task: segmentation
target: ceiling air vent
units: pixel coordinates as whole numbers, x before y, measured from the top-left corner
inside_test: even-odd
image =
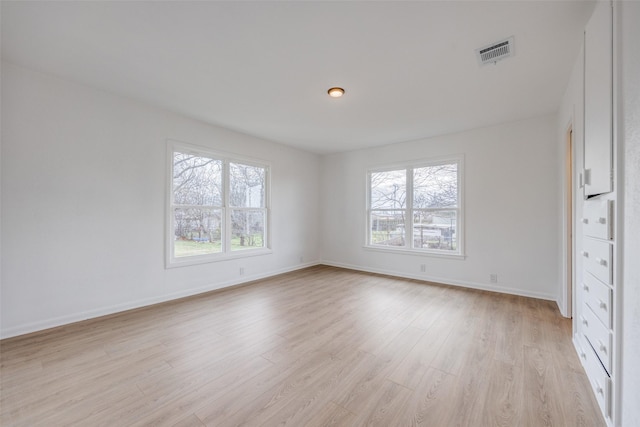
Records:
[[[506,39],[478,49],[476,49],[476,55],[480,65],[483,65],[492,63],[494,64],[499,61],[514,55],[515,54],[514,43],[514,38],[513,36]]]

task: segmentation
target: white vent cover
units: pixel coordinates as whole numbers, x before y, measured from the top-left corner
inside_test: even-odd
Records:
[[[490,64],[494,64],[499,61],[514,55],[515,54],[514,43],[514,36],[508,38],[492,44],[476,49],[476,55],[480,65]]]

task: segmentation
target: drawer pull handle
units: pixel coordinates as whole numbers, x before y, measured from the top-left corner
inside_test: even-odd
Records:
[[[583,257],[589,258],[587,257],[589,257],[589,253],[586,251],[582,251],[582,253]]]
[[[586,326],[588,326],[588,322],[587,319],[583,318],[582,319],[582,324]]]
[[[607,347],[600,341],[598,341],[599,346],[599,350],[604,353],[606,354],[607,352]]]
[[[588,224],[589,221],[588,218],[582,218],[582,223],[587,224]]]
[[[586,354],[585,352],[581,352],[580,354],[581,358],[585,359],[586,361]]]
[[[601,216],[598,220],[599,223],[601,224],[605,224],[607,223],[606,218],[602,217]]]
[[[605,302],[601,301],[599,301],[599,305],[600,309],[601,309],[606,311],[607,309],[607,304]]]
[[[589,288],[588,285],[584,284],[583,285],[583,290],[587,292],[589,292]]]
[[[602,266],[607,266],[607,260],[599,258],[596,258],[596,263]]]
[[[598,386],[596,388],[597,393],[603,395],[604,395],[604,391],[602,387]]]

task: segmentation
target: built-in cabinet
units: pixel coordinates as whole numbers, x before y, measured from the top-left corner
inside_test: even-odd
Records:
[[[614,269],[615,260],[614,253],[614,234],[611,228],[613,208],[613,200],[596,198],[585,200],[583,211],[583,236],[580,254],[582,258],[582,282],[576,289],[578,305],[576,318],[578,335],[576,341],[578,351],[605,419],[611,424],[615,360],[614,341],[615,280]],[[595,217],[597,225],[588,227]],[[588,214],[597,212],[594,218]]]
[[[612,9],[609,2],[598,2],[593,14],[585,29],[585,54],[584,58],[585,66],[584,80],[585,84],[584,129],[584,189],[586,197],[611,192],[613,188],[612,161],[612,42],[613,35],[612,28]]]
[[[597,400],[608,425],[614,426],[617,373],[615,337],[616,327],[616,233],[615,222],[617,205],[616,184],[614,175],[613,100],[613,3],[608,2],[597,2],[594,12],[585,29],[584,84],[584,158],[583,177],[584,201],[581,212],[577,213],[582,232],[581,247],[576,249],[581,259],[581,283],[576,284],[576,331],[575,344]]]

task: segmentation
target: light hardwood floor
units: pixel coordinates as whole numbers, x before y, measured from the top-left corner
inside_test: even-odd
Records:
[[[605,425],[570,340],[571,321],[562,318],[553,302],[425,283],[320,266],[259,281],[252,284],[1,341],[1,426],[261,426],[475,426],[600,426]]]

